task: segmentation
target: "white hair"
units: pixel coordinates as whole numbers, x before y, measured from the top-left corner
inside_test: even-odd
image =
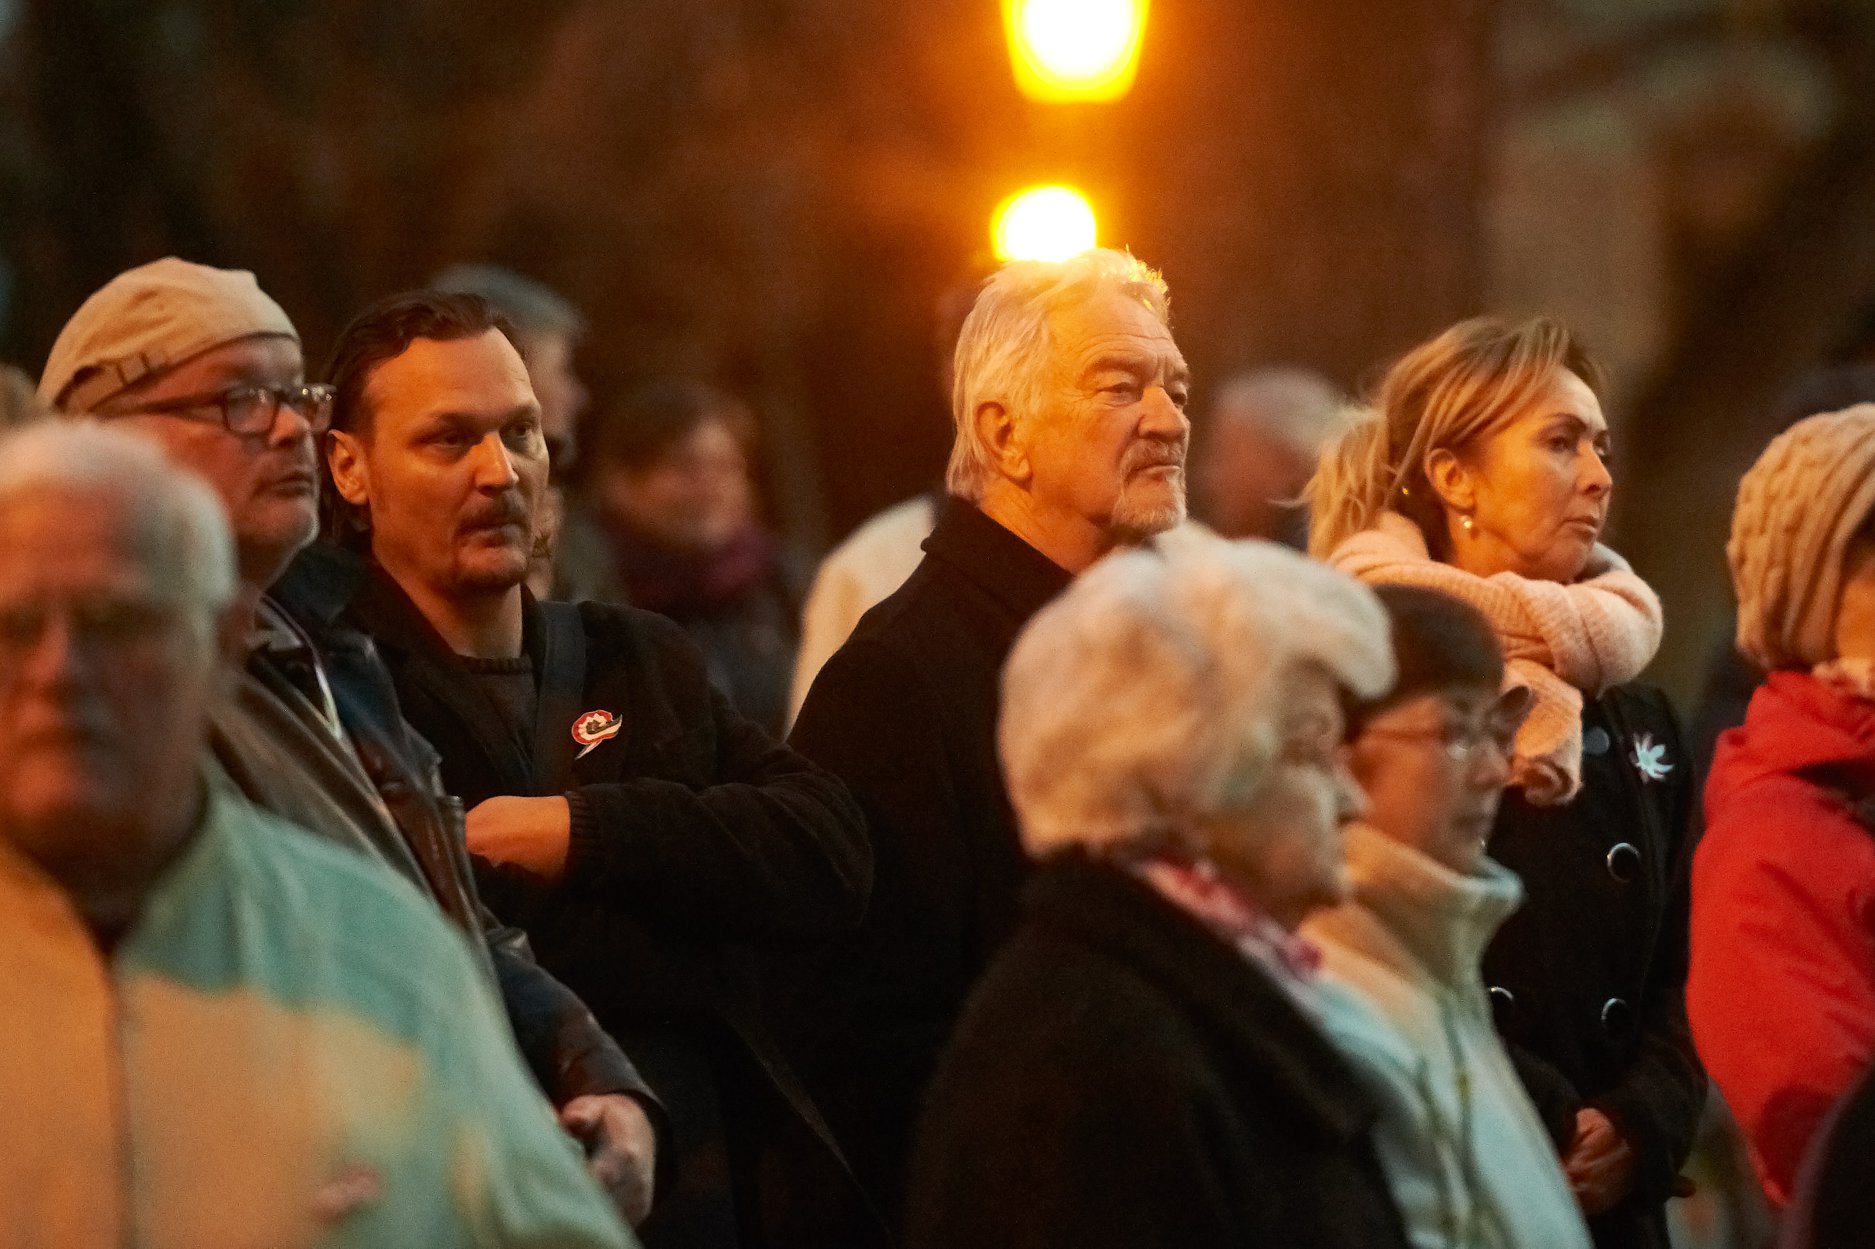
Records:
[[[199,611],[198,622],[208,623],[234,599],[238,585],[233,543],[222,501],[197,474],[172,462],[151,440],[86,420],[36,422],[0,436],[0,504],[44,490],[82,492],[118,502],[144,529],[150,552],[159,553],[167,567],[151,570],[170,600]]]
[[[1114,846],[1156,833],[1187,831],[1196,818],[1236,805],[1261,788],[1279,745],[1284,693],[1297,670],[1315,664],[1360,699],[1376,697],[1390,687],[1394,672],[1386,614],[1373,593],[1351,578],[1275,544],[1187,533],[1152,548],[1116,553],[1097,564],[1033,618],[1015,644],[1004,671],[998,745],[1026,850],[1037,856],[1068,845]]]
[[[947,491],[964,499],[979,500],[997,475],[993,454],[978,434],[974,413],[983,403],[998,402],[1020,419],[1035,415],[1040,404],[1042,383],[1050,362],[1049,317],[1058,309],[1087,302],[1108,291],[1138,300],[1169,327],[1169,290],[1159,273],[1126,251],[1093,248],[1058,262],[1018,261],[1007,264],[985,282],[961,328],[954,353],[952,402],[955,436],[946,474]]]
[[[1351,421],[1348,398],[1323,376],[1305,369],[1284,366],[1249,369],[1230,376],[1219,389],[1211,410],[1212,423],[1239,419],[1311,459],[1318,455],[1322,446]]]

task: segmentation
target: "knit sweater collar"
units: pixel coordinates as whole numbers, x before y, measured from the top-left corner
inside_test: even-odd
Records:
[[[1346,849],[1352,887],[1348,902],[1315,918],[1306,927],[1309,936],[1326,944],[1349,948],[1415,979],[1431,979],[1452,990],[1479,983],[1481,955],[1498,929],[1522,900],[1522,884],[1513,872],[1486,858],[1472,874],[1461,874],[1359,822],[1346,830]]]

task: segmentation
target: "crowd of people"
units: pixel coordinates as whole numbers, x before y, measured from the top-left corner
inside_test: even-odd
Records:
[[[1706,791],[1665,696],[1639,681],[1663,637],[1660,600],[1602,537],[1614,486],[1600,370],[1564,325],[1482,318],[1455,325],[1394,361],[1363,405],[1289,369],[1234,378],[1195,430],[1164,279],[1131,254],[1096,249],[1060,262],[1011,262],[972,293],[946,368],[956,432],[942,487],[863,528],[815,576],[758,522],[748,407],[700,379],[664,378],[594,412],[569,363],[583,323],[559,296],[506,271],[466,265],[360,311],[313,382],[292,320],[249,274],[167,258],[118,275],[72,313],[0,453],[0,1130],[0,1246],[635,1246],[663,1249],[1296,1246],[1664,1249],[1713,1076],[1791,1246],[1863,1243],[1875,1103],[1875,569],[1875,406],[1851,404],[1797,420],[1742,481],[1729,551],[1753,693],[1742,724],[1719,735]]]

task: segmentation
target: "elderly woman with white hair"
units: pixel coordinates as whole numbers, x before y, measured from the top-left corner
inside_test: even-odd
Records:
[[[1339,900],[1345,887],[1340,830],[1362,803],[1346,765],[1343,700],[1378,695],[1393,675],[1384,618],[1372,595],[1350,579],[1274,546],[1191,537],[1104,560],[1030,623],[1005,667],[1000,747],[1025,849],[1039,861],[1022,922],[975,990],[930,1090],[914,1158],[907,1235],[913,1249],[983,1245],[1193,1247],[1286,1244],[1377,1247],[1406,1243],[1368,1135],[1376,1109],[1318,1026],[1312,950],[1292,934],[1307,913]]]

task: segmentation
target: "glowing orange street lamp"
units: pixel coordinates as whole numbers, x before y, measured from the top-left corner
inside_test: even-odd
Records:
[[[1133,85],[1145,27],[1149,0],[1002,0],[1005,28],[1017,85],[1026,96],[1042,102],[1101,102],[1121,98]]]
[[[1096,221],[1092,207],[1081,193],[1063,184],[1032,187],[1009,197],[997,209],[992,228],[994,251],[999,260],[1061,260],[1096,245]]]

